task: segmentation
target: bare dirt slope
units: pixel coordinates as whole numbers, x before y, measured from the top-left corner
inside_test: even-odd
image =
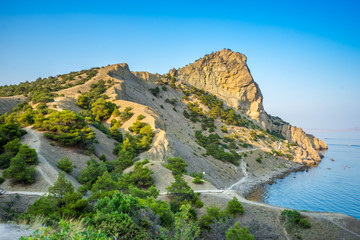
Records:
[[[25,101],[26,98],[24,96],[20,95],[18,96],[4,97],[0,97],[0,115],[1,115],[7,112],[11,112],[12,109],[18,104],[24,101]]]

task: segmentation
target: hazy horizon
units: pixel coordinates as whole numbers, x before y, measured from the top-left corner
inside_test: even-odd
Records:
[[[0,85],[12,84],[89,68],[125,62],[129,64],[131,71],[148,71],[154,73],[166,73],[172,68],[182,67],[212,52],[227,48],[247,55],[249,68],[254,79],[258,83],[264,98],[264,107],[267,112],[303,129],[348,129],[360,126],[360,101],[358,95],[360,88],[360,30],[357,25],[360,21],[360,16],[356,13],[359,5],[351,1],[318,3],[307,1],[296,3],[281,1],[277,4],[269,3],[265,1],[249,2],[227,1],[220,3],[214,1],[196,2],[185,1],[180,4],[165,2],[146,2],[122,3],[115,1],[108,1],[101,4],[93,1],[78,1],[74,3],[63,1],[59,4],[40,1],[34,3],[22,1],[14,3],[8,2],[3,4],[0,10]]]

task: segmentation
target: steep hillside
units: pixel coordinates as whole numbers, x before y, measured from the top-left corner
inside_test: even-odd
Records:
[[[304,159],[312,160],[316,161],[315,165],[321,160],[321,156],[317,151],[328,149],[326,144],[322,141],[312,136],[307,134],[300,128],[292,126],[278,118],[268,115],[264,109],[263,104],[263,98],[259,87],[253,79],[246,63],[247,59],[245,55],[231,51],[231,50],[224,49],[208,55],[185,67],[176,70],[174,69],[170,71],[171,75],[184,82],[209,92],[215,95],[220,99],[224,100],[226,104],[234,108],[257,122],[261,126],[270,132],[278,134],[282,136],[289,141],[297,144],[307,151],[302,153]]]

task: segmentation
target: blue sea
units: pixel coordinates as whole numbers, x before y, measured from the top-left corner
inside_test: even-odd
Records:
[[[323,153],[324,157],[318,167],[310,168],[308,171],[292,173],[283,179],[278,179],[272,184],[266,186],[255,194],[257,200],[268,204],[292,208],[298,210],[333,212],[337,212],[352,216],[360,220],[360,131],[354,132],[314,132],[312,134],[326,142],[328,146],[328,150]]]

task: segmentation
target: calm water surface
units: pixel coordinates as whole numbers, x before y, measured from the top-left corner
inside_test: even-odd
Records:
[[[252,200],[256,200],[270,204],[301,210],[316,211],[338,212],[352,216],[360,220],[360,132],[321,132],[312,134],[324,140],[328,145],[328,151],[324,152],[324,158],[318,167],[311,168],[308,172],[300,172],[292,173],[283,179],[278,179],[274,184],[266,186],[252,196]]]

